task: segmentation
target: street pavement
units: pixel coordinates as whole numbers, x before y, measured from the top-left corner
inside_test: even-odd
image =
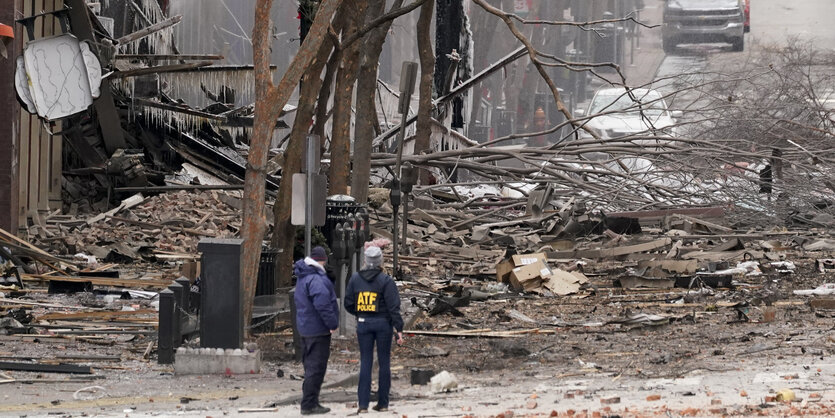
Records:
[[[798,1],[778,0],[751,0],[751,27],[750,40],[758,44],[777,43],[785,43],[790,39],[796,37],[813,43],[816,47],[832,51],[835,46],[835,26],[832,22],[835,15],[835,1],[829,0],[802,0]]]

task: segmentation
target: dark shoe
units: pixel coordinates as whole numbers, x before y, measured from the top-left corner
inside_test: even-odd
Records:
[[[374,410],[378,412],[386,412],[388,411],[388,407],[385,407],[378,404],[371,408]]]
[[[302,409],[301,411],[301,415],[314,415],[325,414],[331,411],[329,410],[331,409],[321,406],[322,405],[317,405],[317,406],[310,409]]]
[[[368,413],[368,409],[366,408],[359,408],[357,412],[357,414],[359,414]]]

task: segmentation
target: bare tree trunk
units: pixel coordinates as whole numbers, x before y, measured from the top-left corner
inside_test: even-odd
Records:
[[[284,162],[279,190],[274,208],[274,228],[271,245],[279,251],[276,261],[277,274],[279,279],[277,287],[291,287],[292,268],[296,227],[290,222],[291,205],[292,174],[300,172],[302,165],[302,155],[304,148],[304,140],[310,128],[310,122],[313,118],[317,97],[322,84],[321,74],[330,53],[333,48],[332,42],[326,40],[322,43],[316,56],[302,80],[300,90],[298,107],[287,146],[284,153]]]
[[[322,82],[317,101],[315,118],[312,132],[321,138],[321,146],[324,150],[326,143],[325,129],[328,118],[328,106],[333,85],[333,81],[342,56],[342,44],[335,46],[327,62],[326,71]],[[350,3],[343,3],[343,5],[339,10],[332,24],[333,33],[337,35],[342,32],[346,19],[343,10],[350,6]]]
[[[329,194],[347,194],[351,171],[350,162],[352,106],[352,99],[358,68],[361,42],[356,42],[344,49],[340,66],[336,78],[336,83],[334,91],[334,101],[332,134],[330,146],[331,160],[329,175]],[[343,8],[346,14],[346,25],[343,31],[343,40],[361,29],[367,6],[368,0],[351,0],[352,7]]]
[[[351,189],[353,197],[360,203],[367,203],[370,174],[371,145],[378,125],[377,109],[375,103],[379,57],[389,29],[393,21],[388,21],[368,34],[363,47],[357,84],[356,123],[355,130],[352,185]],[[370,0],[368,10],[366,14],[366,22],[370,22],[381,15],[385,9],[385,0]],[[396,0],[391,9],[399,8],[404,0]]]
[[[252,36],[256,87],[256,102],[253,135],[250,144],[245,180],[242,230],[243,246],[241,252],[241,266],[240,274],[243,285],[244,317],[248,323],[251,316],[263,239],[266,228],[266,221],[264,217],[266,169],[268,150],[275,126],[276,121],[299,81],[313,59],[323,41],[332,17],[342,0],[323,0],[309,33],[278,85],[274,85],[270,68],[270,30],[272,26],[269,18],[273,0],[257,0],[255,10],[255,23]],[[245,327],[245,336],[249,337],[249,327]]]
[[[432,94],[434,79],[435,56],[432,47],[432,40],[430,31],[435,4],[435,0],[428,0],[422,5],[417,25],[417,37],[419,57],[421,72],[419,87],[419,101],[416,134],[414,145],[414,155],[429,150],[430,146],[432,109]],[[429,184],[429,172],[421,169],[420,176],[420,184]]]

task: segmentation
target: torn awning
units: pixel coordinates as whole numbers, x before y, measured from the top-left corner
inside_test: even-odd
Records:
[[[0,23],[0,55],[4,58],[8,58],[7,46],[11,41],[14,37],[14,31],[13,27]]]

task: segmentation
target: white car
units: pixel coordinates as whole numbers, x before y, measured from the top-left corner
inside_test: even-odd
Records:
[[[579,109],[575,111],[575,117],[590,116],[586,126],[597,132],[601,138],[606,140],[637,135],[654,136],[675,136],[675,130],[676,118],[681,117],[681,111],[669,111],[663,96],[657,90],[645,89],[631,89],[631,96],[625,88],[607,88],[596,91],[586,111]],[[582,139],[590,139],[591,135],[581,130],[578,135]],[[631,141],[635,143],[640,143],[648,141]]]

